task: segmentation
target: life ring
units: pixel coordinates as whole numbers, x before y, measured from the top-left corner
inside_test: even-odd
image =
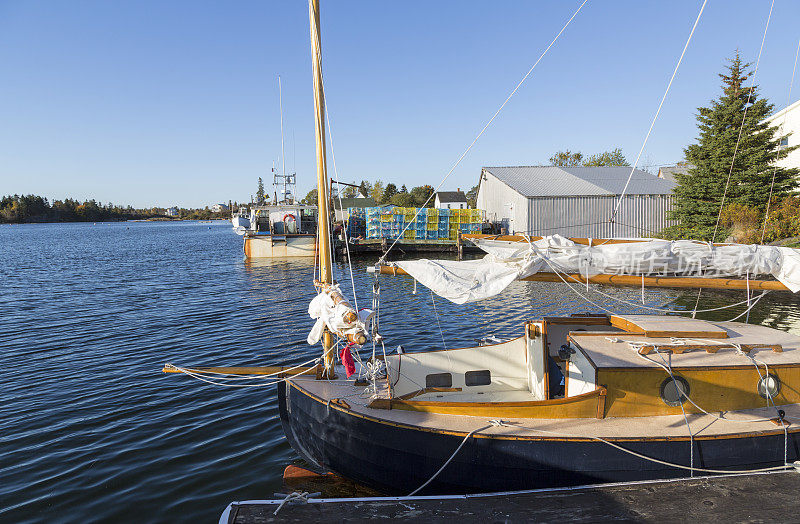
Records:
[[[297,221],[296,217],[292,214],[290,213],[288,213],[284,215],[282,221],[285,222],[286,222],[287,218],[291,218],[291,220],[296,222]]]

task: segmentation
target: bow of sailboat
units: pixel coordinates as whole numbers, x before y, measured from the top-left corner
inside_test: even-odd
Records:
[[[771,471],[790,468],[800,446],[800,337],[766,327],[734,322],[714,322],[677,316],[597,314],[546,317],[523,324],[518,337],[473,347],[444,350],[423,345],[387,353],[380,327],[380,274],[407,274],[447,299],[459,304],[493,297],[517,280],[559,282],[570,286],[600,284],[746,290],[747,312],[752,308],[751,291],[800,291],[800,251],[787,248],[648,239],[568,239],[556,235],[545,237],[464,235],[487,253],[483,260],[387,262],[388,250],[373,270],[372,309],[352,305],[332,274],[325,100],[322,73],[319,0],[308,1],[314,95],[318,206],[318,276],[313,283],[317,292],[307,311],[314,322],[306,342],[323,346],[321,356],[295,366],[260,368],[186,368],[168,365],[164,371],[183,373],[208,382],[244,387],[277,384],[281,419],[287,439],[298,453],[314,465],[389,492],[466,493],[675,477],[702,473]],[[583,3],[449,171],[443,184],[578,13]]]

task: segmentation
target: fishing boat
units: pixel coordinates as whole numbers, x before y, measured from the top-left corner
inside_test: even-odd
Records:
[[[282,89],[279,76],[279,100],[281,127],[281,156],[280,169],[272,168],[274,196],[271,204],[250,206],[249,226],[236,230],[244,237],[243,250],[246,258],[315,257],[317,250],[316,234],[317,230],[317,205],[304,205],[296,201],[296,172],[286,172],[283,134]]]
[[[457,349],[418,347],[388,351],[379,327],[380,277],[412,278],[459,305],[494,296],[519,279],[557,282],[580,295],[592,284],[745,290],[745,315],[765,293],[800,291],[800,251],[788,248],[642,239],[567,239],[554,235],[549,237],[469,235],[465,237],[487,253],[483,260],[381,262],[371,269],[374,280],[372,309],[355,310],[331,273],[323,82],[321,67],[318,0],[309,0],[314,88],[319,221],[319,279],[314,282],[318,293],[308,308],[314,322],[307,343],[323,345],[321,356],[298,366],[250,368],[183,368],[168,364],[163,371],[184,373],[208,380],[241,380],[244,374],[277,384],[280,418],[288,442],[309,464],[392,494],[454,494],[508,491],[608,482],[677,478],[695,475],[775,471],[794,468],[800,449],[800,337],[771,328],[735,321],[709,321],[673,315],[624,315],[611,311],[539,318],[519,325],[519,337]]]
[[[245,230],[250,228],[250,214],[249,209],[245,206],[240,206],[237,212],[232,213],[231,220],[233,229],[239,234],[243,234]]]

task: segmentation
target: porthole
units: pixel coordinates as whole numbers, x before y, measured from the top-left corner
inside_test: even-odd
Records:
[[[491,375],[490,370],[477,370],[475,371],[467,371],[465,374],[465,386],[476,386],[491,385]]]
[[[770,398],[775,398],[780,393],[781,383],[777,376],[770,374],[760,379],[757,386],[758,394],[765,399]]]
[[[674,378],[670,377],[666,378],[661,384],[660,389],[660,396],[663,402],[669,406],[676,407],[682,405],[685,401],[690,392],[689,384],[684,378],[676,375]]]
[[[452,375],[449,373],[438,373],[434,374],[430,374],[426,375],[426,388],[431,388],[435,387],[448,388],[452,387]]]

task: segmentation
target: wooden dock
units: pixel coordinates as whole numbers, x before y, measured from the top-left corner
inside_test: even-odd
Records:
[[[388,497],[311,500],[307,503],[286,504],[273,516],[282,500],[233,502],[225,511],[220,521],[224,524],[249,524],[275,522],[312,522],[381,519],[395,519],[424,522],[480,521],[485,522],[591,522],[610,521],[633,522],[800,522],[800,472],[788,471],[775,473],[721,476],[640,483],[612,484],[506,494],[441,497],[418,497],[401,499]]]
[[[458,256],[462,254],[475,254],[484,253],[481,249],[468,242],[463,243],[456,240],[426,240],[404,239],[397,242],[392,251],[394,259],[405,254],[430,253],[448,253]],[[352,256],[362,256],[378,254],[383,254],[392,244],[393,240],[385,239],[362,239],[349,244],[349,251]],[[345,255],[347,251],[343,241],[336,239],[333,244],[337,253]]]

